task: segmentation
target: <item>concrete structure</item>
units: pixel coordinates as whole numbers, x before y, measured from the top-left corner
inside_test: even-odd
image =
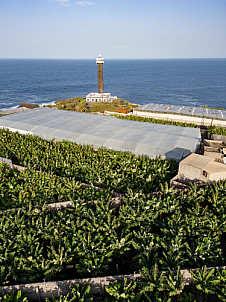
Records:
[[[213,159],[217,162],[223,163],[224,154],[223,154],[219,152],[208,151],[204,151],[204,156],[205,156],[209,157]]]
[[[117,96],[111,96],[111,94],[109,93],[104,93],[103,76],[103,70],[104,58],[100,57],[102,56],[100,54],[96,59],[98,75],[98,93],[90,93],[87,95],[86,96],[86,102],[111,102],[115,99],[117,99]]]
[[[223,148],[224,145],[222,141],[220,140],[213,140],[205,139],[203,140],[204,146],[215,148],[221,149],[222,148]]]
[[[212,158],[216,161],[226,164],[226,156],[225,152],[226,148],[226,136],[213,134],[212,136],[212,140],[204,139],[203,142],[203,150],[204,155]]]
[[[100,54],[97,59],[96,57],[96,61],[98,70],[98,92],[99,94],[103,94],[104,90],[103,83],[103,70],[104,58],[100,57],[102,56]]]
[[[1,157],[0,158],[0,163],[6,163],[7,165],[12,166],[12,160]]]
[[[111,94],[109,93],[91,93],[86,96],[86,102],[111,102],[115,99],[117,99],[117,96],[111,96]]]
[[[226,146],[226,136],[222,135],[212,134],[212,137],[211,137],[214,141],[218,141],[222,143]]]
[[[219,126],[226,127],[226,110],[221,110],[204,108],[198,107],[178,106],[162,104],[149,103],[149,104],[139,106],[138,108],[134,108],[133,113],[135,116],[139,116],[152,118],[157,119],[168,120],[178,122],[193,123],[199,125],[204,125],[208,126],[213,125]]]
[[[190,154],[190,155],[181,161],[179,165],[179,170],[177,175],[171,182],[171,184],[175,184],[174,181],[179,182],[186,184],[188,184],[191,182],[195,182],[199,181],[206,183],[213,181],[217,181],[222,179],[226,179],[226,167],[224,164],[216,162],[212,158],[205,156],[197,154]]]
[[[32,283],[13,285],[6,286],[6,285],[0,287],[0,297],[4,297],[4,296],[13,292],[21,291],[22,296],[26,296],[29,301],[45,301],[47,298],[52,300],[58,298],[58,300],[61,295],[65,296],[73,290],[77,285],[82,286],[85,284],[90,286],[90,290],[92,294],[101,296],[102,298],[106,292],[106,287],[110,284],[116,281],[122,283],[124,282],[125,278],[130,282],[141,282],[143,279],[141,274],[136,274],[135,273],[128,275],[120,275],[101,277],[97,277],[82,279],[74,279],[59,281]],[[201,268],[190,269],[180,270],[181,277],[186,286],[194,283],[192,272],[197,273],[197,271],[201,271]],[[213,269],[216,271],[226,270],[226,266],[216,267],[207,267],[207,273]],[[164,273],[164,274],[168,271],[159,271],[158,274]],[[177,270],[172,272],[176,274]]]
[[[0,128],[7,128],[12,131],[18,131],[21,133],[27,133],[39,136],[45,139],[54,139],[57,141],[67,140],[84,145],[91,145],[95,148],[103,147],[108,149],[112,149],[120,151],[129,151],[140,156],[144,155],[153,158],[160,156],[168,159],[172,158],[178,161],[185,157],[191,153],[196,151],[200,144],[201,139],[200,130],[197,128],[190,128],[158,124],[144,123],[119,119],[111,116],[107,116],[69,111],[54,109],[55,108],[40,107],[40,108],[29,110],[25,112],[1,117],[0,120]]]

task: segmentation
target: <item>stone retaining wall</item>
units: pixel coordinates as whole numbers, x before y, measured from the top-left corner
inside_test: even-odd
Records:
[[[92,294],[104,295],[106,286],[109,286],[109,284],[117,280],[121,282],[126,278],[130,281],[141,281],[142,279],[141,274],[132,274],[128,275],[111,276],[91,278],[60,281],[48,282],[37,283],[25,284],[6,286],[0,287],[0,298],[12,291],[21,291],[22,295],[26,295],[30,301],[40,301],[46,298],[56,298],[62,295],[66,295],[78,284],[82,285],[86,284],[90,286]],[[186,285],[192,284],[192,276],[191,271],[195,272],[200,269],[193,269],[189,270],[181,270],[182,278]],[[216,270],[225,270],[226,266],[219,267],[211,267],[207,268],[209,271],[213,268]],[[172,272],[176,274],[176,270]],[[163,272],[160,271],[159,274]]]

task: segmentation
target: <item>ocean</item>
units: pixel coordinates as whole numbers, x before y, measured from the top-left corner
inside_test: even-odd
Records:
[[[222,108],[226,109],[226,59],[172,59],[126,60],[112,60],[105,58],[104,69],[104,91],[110,93],[130,102],[140,104],[157,103],[190,106],[204,106]],[[94,58],[93,60],[64,60],[34,59],[0,59],[0,109],[8,109],[16,107],[22,102],[33,103],[41,105],[50,104],[60,99],[67,99],[77,96],[84,97],[91,92],[97,92],[97,66]]]

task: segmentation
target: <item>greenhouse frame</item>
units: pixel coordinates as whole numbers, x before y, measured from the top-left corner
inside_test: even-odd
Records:
[[[7,128],[12,131],[17,131],[21,133],[35,135],[45,139],[53,139],[57,141],[67,140],[84,145],[91,145],[95,148],[103,147],[108,149],[112,149],[120,151],[129,151],[139,156],[143,155],[153,158],[157,156],[168,159],[172,158],[178,161],[182,159],[191,153],[196,151],[200,144],[201,140],[200,129],[158,124],[153,124],[119,119],[112,116],[105,116],[101,115],[54,109],[54,108],[42,107],[1,117],[0,120],[0,128]]]
[[[199,107],[179,106],[163,104],[152,103],[148,103],[150,104],[142,105],[134,109],[134,111],[146,111],[160,113],[175,114],[188,116],[192,116],[196,117],[213,119],[226,120],[226,110],[214,109],[215,108]]]

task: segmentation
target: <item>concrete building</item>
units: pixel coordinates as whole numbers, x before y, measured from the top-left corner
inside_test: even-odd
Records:
[[[219,152],[216,152],[207,150],[205,151],[204,152],[204,156],[206,156],[212,158],[217,162],[223,163],[224,154],[223,154]]]
[[[86,96],[86,102],[111,102],[115,99],[117,99],[117,96],[111,96],[111,94],[109,93],[91,93]]]
[[[103,70],[104,58],[100,57],[102,56],[100,54],[97,59],[96,57],[97,68],[98,78],[98,93],[90,93],[87,95],[86,96],[86,102],[111,102],[115,99],[117,99],[117,96],[111,96],[111,94],[109,93],[104,93],[103,74]]]
[[[226,179],[226,166],[223,164],[215,161],[213,158],[193,153],[181,161],[179,165],[179,170],[177,176],[171,180],[171,185],[179,186],[183,186],[183,184],[188,185],[192,182],[201,182],[206,183],[214,181],[218,181],[222,179]]]
[[[214,139],[210,140],[204,139],[203,142],[203,150],[204,155],[212,158],[216,161],[218,162],[225,163],[225,158],[224,149],[226,146],[225,141],[226,143],[226,138],[225,136],[217,135],[212,135],[212,138]]]

